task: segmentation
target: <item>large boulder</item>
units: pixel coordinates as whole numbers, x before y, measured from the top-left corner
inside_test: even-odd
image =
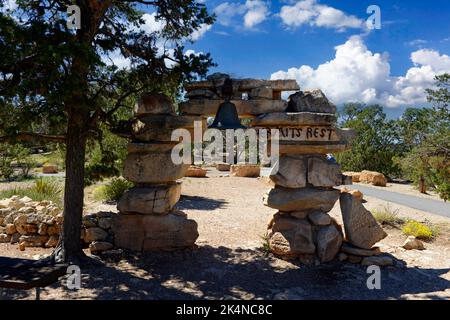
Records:
[[[342,176],[340,166],[336,163],[327,160],[325,156],[322,157],[316,156],[314,157],[310,157],[308,161],[308,183],[309,183],[316,187],[331,187],[340,185],[342,182]]]
[[[231,164],[227,163],[216,163],[216,169],[219,171],[230,171],[231,167]]]
[[[84,236],[84,240],[86,243],[90,243],[94,241],[99,241],[104,240],[108,237],[108,233],[104,230],[101,228],[100,228],[97,227],[87,228]]]
[[[270,234],[269,243],[270,250],[277,255],[289,256],[303,254],[311,254],[315,252],[315,246],[313,240],[312,228],[308,221],[279,215],[275,215]]]
[[[306,186],[307,160],[306,156],[298,155],[281,155],[278,161],[274,166],[269,174],[269,178],[277,185],[288,188],[302,188]]]
[[[207,171],[207,170],[197,166],[193,166],[191,165],[188,169],[185,174],[185,177],[206,177]]]
[[[115,237],[115,246],[121,248],[136,251],[170,250],[184,248],[193,246],[198,237],[197,224],[194,220],[187,219],[185,214],[178,212],[172,212],[164,216],[150,215],[119,215],[113,226],[113,230]]]
[[[321,90],[316,89],[309,91],[300,91],[293,94],[289,96],[288,101],[289,99],[288,105],[287,112],[307,112],[330,113],[336,113],[336,106],[329,102],[329,101]]]
[[[340,198],[340,204],[346,238],[348,242],[360,248],[367,249],[371,249],[374,244],[385,238],[387,234],[377,222],[371,213],[371,212],[364,208],[361,202],[348,193],[341,193]]]
[[[145,116],[157,114],[164,114],[175,115],[172,102],[169,97],[163,94],[157,93],[144,93],[140,98],[136,104],[134,112],[136,116]]]
[[[169,212],[175,205],[179,201],[181,193],[181,183],[175,183],[171,184],[145,187],[137,187],[126,190],[118,203],[117,209],[124,214],[132,214],[136,213],[145,214],[164,214]]]
[[[331,210],[339,197],[339,190],[332,189],[328,190],[323,190],[311,188],[294,189],[281,187],[276,187],[271,189],[263,198],[265,205],[278,210],[287,212],[296,211],[321,210],[319,211],[327,212]]]
[[[317,253],[319,258],[321,262],[328,262],[334,259],[338,253],[340,249],[342,242],[343,238],[341,233],[334,224],[324,227],[320,228],[317,234]]]
[[[387,182],[387,178],[381,173],[373,171],[371,171],[363,170],[360,174],[359,178],[360,182],[367,183],[369,183],[375,186],[386,186]]]
[[[259,165],[245,164],[237,164],[235,165],[231,165],[230,170],[230,174],[231,176],[240,177],[259,177],[260,175],[260,167]]]
[[[358,172],[346,171],[348,172],[343,172],[343,175],[348,176],[350,176],[353,183],[354,182],[360,182],[360,174],[362,173]]]
[[[146,154],[134,153],[128,155],[124,163],[124,170],[123,175],[125,179],[137,183],[152,183],[154,184],[172,182],[182,178],[189,166],[188,164],[174,164],[171,157],[171,153],[150,153]]]

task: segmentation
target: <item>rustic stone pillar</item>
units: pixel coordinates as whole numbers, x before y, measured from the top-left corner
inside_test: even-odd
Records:
[[[118,209],[120,213],[114,224],[115,243],[116,247],[137,251],[170,250],[189,247],[193,246],[198,237],[197,224],[194,220],[189,220],[183,211],[173,210],[180,197],[181,191],[181,182],[176,181],[183,177],[189,165],[185,164],[174,165],[171,158],[171,150],[176,142],[171,141],[171,134],[174,129],[180,128],[193,129],[195,121],[199,117],[183,117],[175,115],[173,105],[167,97],[161,94],[148,94],[142,96],[135,108],[135,114],[137,119],[133,122],[132,131],[129,136],[132,140],[128,147],[128,155],[124,164],[124,178],[134,183],[135,187],[126,191],[118,203]]]
[[[264,204],[279,211],[271,219],[268,228],[268,241],[270,249],[273,253],[282,256],[292,256],[299,257],[304,263],[324,262],[331,261],[339,252],[343,239],[343,234],[341,228],[328,214],[338,199],[341,192],[333,187],[342,184],[342,176],[339,165],[334,161],[327,158],[326,154],[342,151],[347,148],[346,137],[352,133],[348,131],[340,130],[335,127],[336,118],[335,114],[336,108],[326,98],[320,90],[315,90],[310,92],[299,92],[289,97],[288,112],[269,113],[255,118],[252,125],[256,127],[276,128],[280,130],[280,157],[278,163],[273,167],[269,177],[275,185],[264,197]]]

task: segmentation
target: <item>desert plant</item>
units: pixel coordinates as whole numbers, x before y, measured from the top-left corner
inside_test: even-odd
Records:
[[[427,225],[414,220],[410,220],[402,227],[402,232],[406,235],[410,236],[410,235],[414,236],[419,239],[426,240],[431,240],[435,235],[431,227]]]
[[[381,209],[373,210],[372,213],[374,217],[377,221],[379,223],[382,225],[389,225],[393,227],[396,227],[405,223],[405,219],[398,217],[398,209],[394,210],[388,205],[386,206],[385,206]]]
[[[270,253],[269,235],[267,233],[260,236],[260,238],[261,238],[263,242],[262,241],[262,246],[261,248],[264,254],[264,256],[268,256]]]
[[[126,190],[133,187],[134,185],[133,183],[126,180],[122,178],[113,178],[109,183],[101,187],[101,188],[98,192],[96,198],[99,199],[106,201],[118,201]]]
[[[0,199],[9,198],[15,195],[22,197],[26,196],[30,198],[35,201],[42,201],[46,200],[51,201],[57,205],[57,206],[62,207],[62,190],[60,186],[56,182],[48,180],[40,179],[36,181],[34,186],[26,188],[20,188],[18,187],[1,191],[0,192]]]
[[[60,185],[54,181],[52,180],[40,178],[35,181],[35,185],[31,188],[38,193],[49,195],[57,195],[62,193],[62,190]]]

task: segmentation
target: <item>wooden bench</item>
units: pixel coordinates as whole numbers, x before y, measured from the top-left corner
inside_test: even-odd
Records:
[[[40,300],[40,289],[50,285],[58,281],[61,276],[65,275],[68,265],[62,264],[51,264],[45,261],[24,259],[16,258],[0,257],[0,299],[2,299],[2,288],[16,289],[29,290],[35,288],[36,292],[36,300]]]

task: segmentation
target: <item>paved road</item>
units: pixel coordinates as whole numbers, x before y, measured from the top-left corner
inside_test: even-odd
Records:
[[[421,197],[417,197],[412,195],[408,195],[396,192],[382,190],[358,184],[353,186],[355,188],[361,191],[365,195],[373,197],[402,205],[412,208],[420,210],[442,216],[449,217],[450,219],[450,203],[431,199],[426,199]]]
[[[351,185],[347,187],[352,188],[356,188],[361,191],[365,195],[373,197],[390,202],[396,203],[402,205],[415,209],[420,210],[442,216],[450,218],[450,202],[445,203],[445,202],[408,195],[396,192],[382,190],[375,188],[359,185]],[[261,175],[267,176],[270,170],[269,168],[262,168]]]

